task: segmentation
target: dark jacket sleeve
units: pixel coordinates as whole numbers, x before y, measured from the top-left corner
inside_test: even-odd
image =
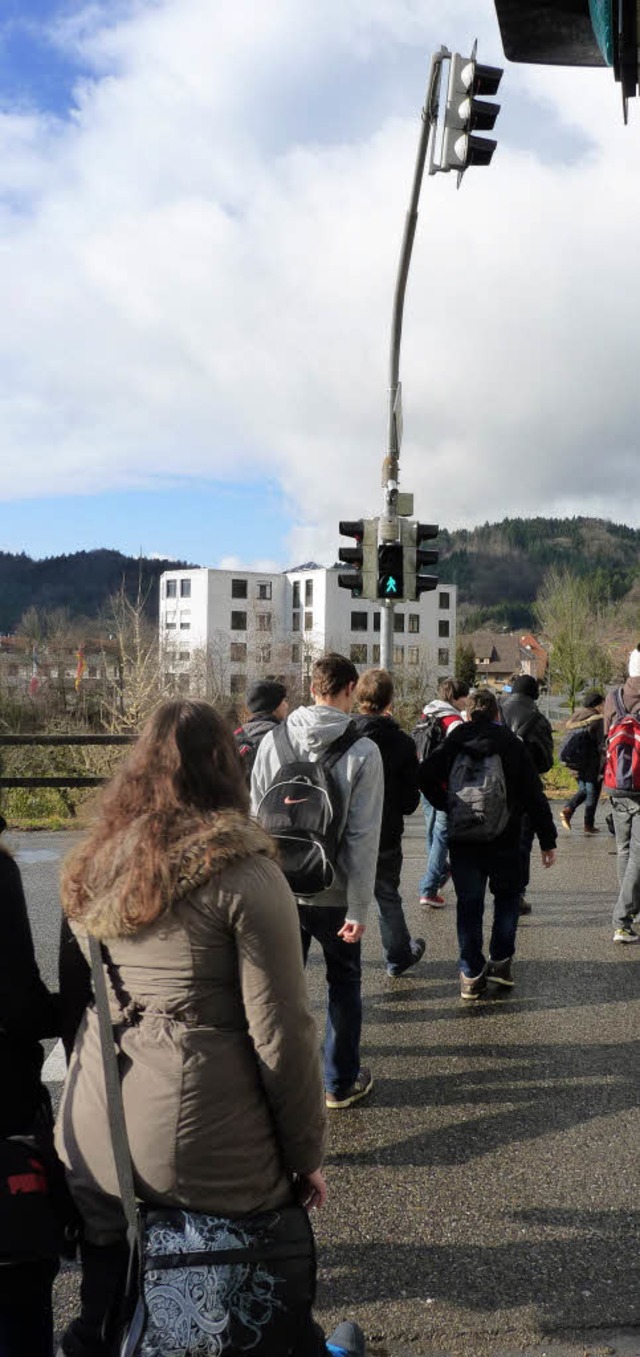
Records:
[[[24,893],[19,869],[14,859],[0,850],[0,905],[2,929],[2,944],[0,948],[0,1025],[9,1036],[24,1040],[59,1036],[61,1028],[61,1009],[59,996],[50,993],[40,976],[36,960]]]
[[[548,851],[556,847],[557,832],[549,804],[543,790],[539,774],[527,749],[521,742],[517,742],[515,753],[519,759],[518,779],[522,809],[529,815],[542,851]]]
[[[86,1008],[92,1000],[91,972],[87,961],[66,919],[62,919],[59,946],[59,977],[61,1008],[61,1034],[67,1058],[70,1057],[79,1025]]]
[[[420,800],[419,773],[419,765],[415,745],[411,737],[403,733],[402,754],[399,770],[399,776],[401,788],[401,803],[403,816],[410,815],[416,810]]]
[[[440,810],[447,810],[447,786],[450,769],[454,758],[460,747],[455,729],[437,749],[418,765],[419,779],[419,788],[431,805]]]

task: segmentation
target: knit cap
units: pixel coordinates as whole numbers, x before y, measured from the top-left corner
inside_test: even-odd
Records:
[[[635,649],[630,652],[628,663],[628,672],[630,677],[640,677],[640,643]]]
[[[271,715],[286,697],[287,693],[286,687],[277,680],[263,679],[254,682],[248,690],[246,701],[247,708],[253,715]]]

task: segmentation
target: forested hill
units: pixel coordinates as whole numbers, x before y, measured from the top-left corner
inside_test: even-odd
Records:
[[[458,584],[462,616],[470,630],[489,621],[512,627],[531,625],[534,619],[531,605],[548,570],[553,567],[566,568],[576,574],[589,576],[596,597],[604,603],[620,599],[628,592],[640,572],[640,530],[594,518],[548,519],[505,519],[499,523],[451,533],[442,530],[437,544],[441,550],[440,579]]]
[[[159,578],[163,571],[184,566],[185,562],[128,557],[116,551],[104,549],[34,560],[24,554],[0,553],[0,634],[12,633],[28,607],[34,607],[48,613],[58,609],[66,609],[71,617],[97,618],[104,609],[108,599],[119,591],[124,583],[127,594],[132,600],[137,597],[139,581],[148,616],[157,617]]]
[[[640,574],[640,531],[598,519],[576,517],[571,519],[505,519],[500,523],[450,533],[443,529],[436,544],[441,554],[437,572],[442,582],[458,583],[463,625],[471,628],[491,621],[511,628],[533,624],[532,604],[545,575],[552,566],[567,568],[577,574],[588,574],[597,595],[604,603],[622,598]],[[35,560],[23,554],[0,553],[0,633],[12,632],[27,609],[32,606],[47,612],[63,608],[73,617],[98,618],[110,596],[118,592],[123,582],[131,600],[137,596],[139,578],[149,617],[157,618],[159,577],[164,570],[186,567],[186,562],[132,558],[111,550],[97,550]]]

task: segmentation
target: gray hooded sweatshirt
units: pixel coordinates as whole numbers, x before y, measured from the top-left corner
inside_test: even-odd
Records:
[[[377,746],[368,738],[360,737],[345,753],[332,771],[341,789],[344,809],[336,868],[336,878],[331,888],[302,903],[346,909],[346,918],[351,922],[365,924],[370,903],[373,899],[383,802],[384,780],[381,756]],[[293,752],[291,757],[315,761],[327,747],[343,733],[351,717],[334,707],[320,704],[296,709],[287,719],[286,728]],[[252,772],[251,791],[252,810],[256,813],[264,794],[280,767],[272,733],[268,733],[260,744]]]

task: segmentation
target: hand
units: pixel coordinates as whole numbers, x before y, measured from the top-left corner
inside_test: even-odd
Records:
[[[541,850],[541,857],[543,865],[546,868],[552,866],[556,858],[556,849],[550,850]]]
[[[359,941],[362,937],[365,931],[365,925],[346,920],[337,934],[344,942],[353,944]]]
[[[327,1193],[327,1185],[322,1171],[319,1169],[308,1174],[300,1176],[297,1183],[297,1193],[299,1202],[308,1211],[320,1209],[326,1203]]]

